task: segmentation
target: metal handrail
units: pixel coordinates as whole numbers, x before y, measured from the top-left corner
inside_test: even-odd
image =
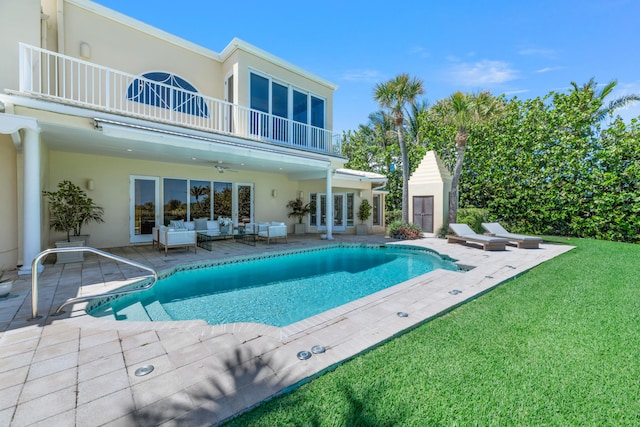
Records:
[[[100,297],[114,295],[123,295],[142,291],[151,288],[157,281],[158,277],[157,273],[154,269],[131,260],[90,247],[69,247],[65,248],[55,248],[47,249],[39,253],[34,259],[32,263],[32,317],[30,320],[42,318],[38,314],[38,265],[41,259],[48,255],[53,253],[72,252],[89,252],[151,272],[153,279],[150,283],[141,287],[133,289],[112,291],[94,295],[71,298],[58,307],[54,315],[63,314],[62,308],[70,304]]]

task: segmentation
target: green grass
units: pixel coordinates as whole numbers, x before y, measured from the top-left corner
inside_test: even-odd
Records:
[[[589,240],[553,238],[557,242],[575,245],[575,249],[534,269],[487,294],[351,361],[286,395],[272,400],[230,422],[228,426],[387,426],[476,425],[574,426],[640,425],[640,245]]]

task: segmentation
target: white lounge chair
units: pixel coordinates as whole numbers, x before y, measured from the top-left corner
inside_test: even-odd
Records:
[[[179,247],[184,247],[188,250],[189,247],[193,246],[195,252],[197,252],[196,231],[184,229],[177,230],[164,226],[160,226],[155,231],[157,234],[157,243],[160,251],[164,246],[165,255],[166,257],[168,248]]]
[[[508,241],[507,239],[499,237],[494,237],[477,234],[466,224],[458,224],[454,223],[449,225],[449,228],[455,235],[447,235],[448,243],[472,243],[481,245],[484,251],[504,250]]]
[[[258,228],[257,237],[266,240],[269,245],[272,239],[283,238],[288,243],[287,234],[287,226],[282,222],[273,222],[271,223],[261,223],[257,224]]]
[[[500,223],[482,223],[482,227],[492,236],[501,237],[505,238],[514,244],[519,248],[531,249],[535,249],[539,248],[539,244],[542,243],[542,239],[539,237],[516,234],[511,233],[504,229]]]

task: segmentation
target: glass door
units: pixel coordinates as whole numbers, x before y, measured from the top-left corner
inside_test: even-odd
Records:
[[[159,215],[159,178],[155,177],[130,176],[130,242],[135,243],[152,242],[152,230],[156,225]]]
[[[346,216],[347,212],[346,205],[346,195],[343,193],[337,193],[333,195],[334,199],[333,208],[334,212],[333,225],[333,231],[342,232],[346,230],[346,226],[347,220]],[[316,201],[316,211],[312,218],[319,219],[317,223],[318,232],[326,230],[326,194],[318,193]]]
[[[334,222],[333,231],[342,232],[346,230],[346,211],[347,213],[346,204],[346,198],[344,193],[334,194],[333,208],[334,212]]]
[[[253,183],[238,183],[236,190],[236,208],[235,210],[236,214],[235,219],[236,224],[240,224],[253,222],[254,213],[253,198]]]

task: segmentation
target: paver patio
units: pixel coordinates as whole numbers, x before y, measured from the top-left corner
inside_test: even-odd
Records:
[[[11,296],[0,299],[0,425],[24,426],[28,425],[85,426],[108,425],[176,425],[203,426],[216,425],[304,380],[389,339],[397,334],[471,299],[547,260],[570,250],[570,246],[544,244],[537,250],[509,248],[503,252],[489,252],[432,238],[404,243],[430,248],[456,259],[460,265],[476,267],[466,272],[436,271],[283,328],[246,323],[211,326],[202,321],[158,322],[120,322],[86,315],[82,309],[85,304],[76,304],[60,317],[49,316],[63,301],[78,295],[98,293],[122,285],[122,280],[132,280],[145,274],[135,268],[89,254],[83,263],[60,265],[48,264],[39,277],[41,319],[31,321],[31,276],[23,276],[15,284]],[[149,246],[114,248],[107,251],[162,271],[178,264],[250,254],[345,242],[393,243],[382,236],[337,236],[333,243],[307,235],[290,237],[289,243],[259,244],[255,247],[227,241],[215,246],[213,251],[198,250],[197,254],[179,249],[170,250],[168,257]],[[328,351],[301,362],[296,356],[301,349],[308,351],[315,345],[323,345]],[[134,376],[135,370],[144,365],[154,365],[153,373],[142,377]],[[398,317],[400,311],[408,313],[408,317]]]

